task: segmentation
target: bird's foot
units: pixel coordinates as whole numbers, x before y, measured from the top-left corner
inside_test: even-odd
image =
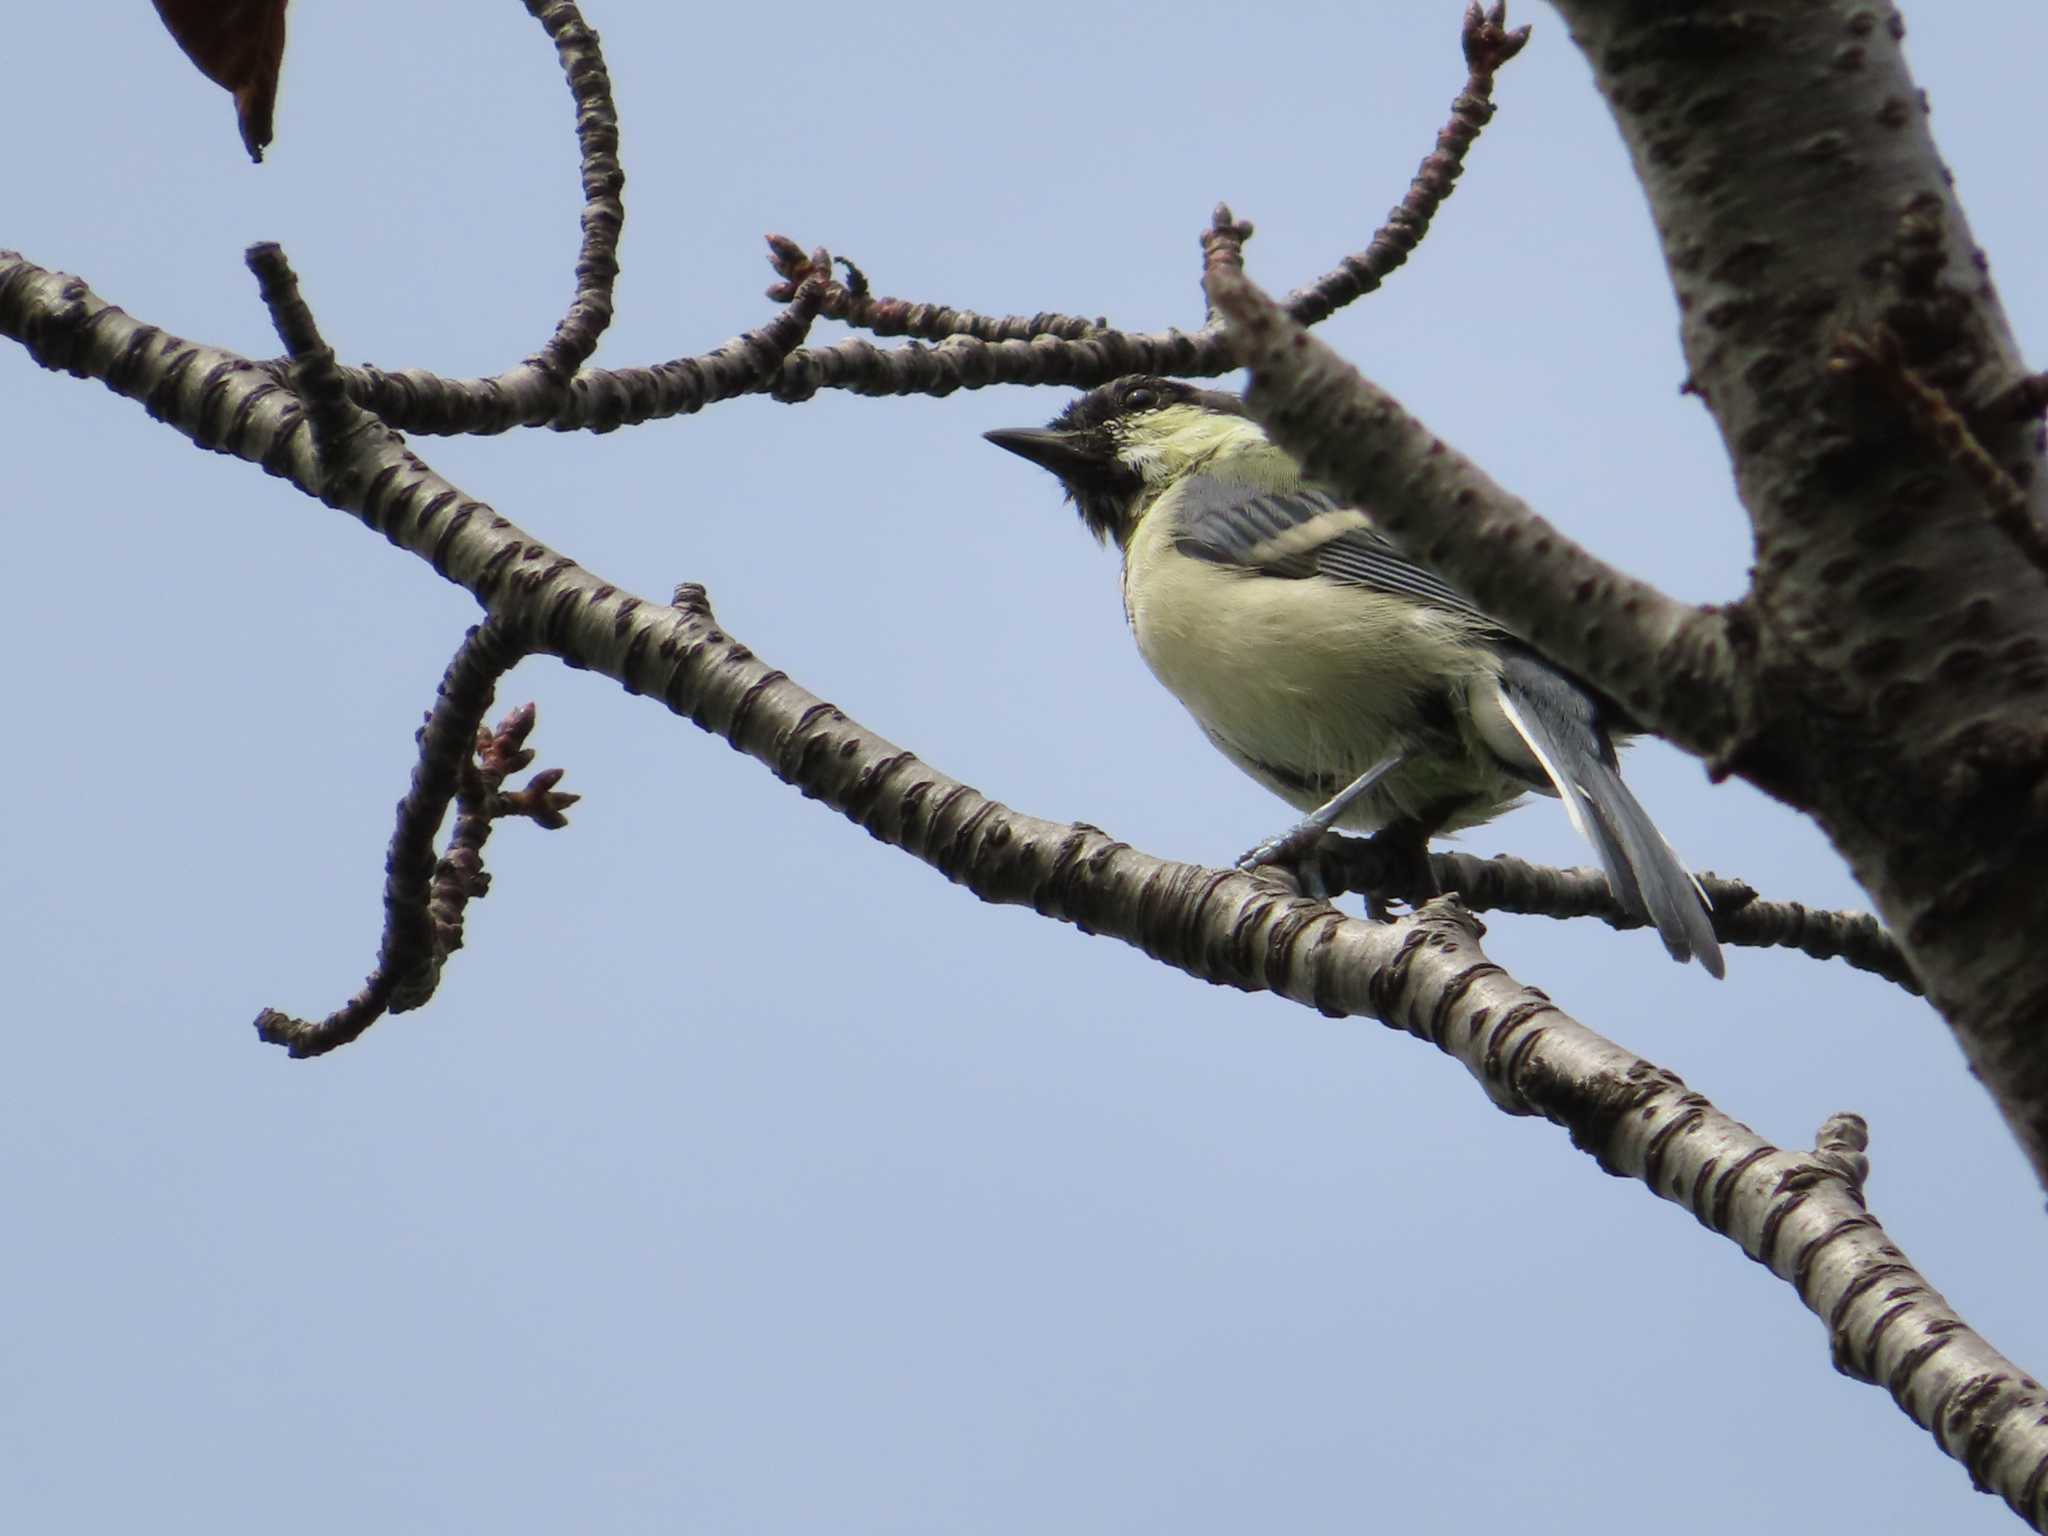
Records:
[[[1328,870],[1312,856],[1330,830],[1355,801],[1402,764],[1404,757],[1399,751],[1371,765],[1327,801],[1286,832],[1257,845],[1237,861],[1237,867],[1249,873],[1282,864],[1294,867],[1303,893],[1325,901],[1332,886]]]
[[[1326,829],[1311,818],[1281,834],[1265,840],[1241,856],[1236,862],[1237,869],[1252,874],[1269,873],[1292,877],[1292,882],[1304,896],[1327,901],[1333,889],[1341,892],[1344,888],[1325,852]]]

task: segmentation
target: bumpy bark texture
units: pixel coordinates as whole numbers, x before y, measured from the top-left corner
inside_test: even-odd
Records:
[[[1676,293],[1690,381],[1722,431],[1757,538],[1754,592],[1726,617],[1739,665],[1734,727],[1710,757],[1817,818],[1906,944],[1914,966],[2044,1177],[2048,1177],[2048,884],[2038,874],[2048,853],[2048,578],[1993,514],[2001,495],[2038,529],[2045,515],[2038,429],[1993,404],[2026,375],[1927,125],[1928,106],[1906,72],[1897,11],[1853,0],[1747,5],[1558,0],[1626,139],[1655,217]],[[1943,397],[1985,452],[1975,462],[1911,403],[1914,385]]]

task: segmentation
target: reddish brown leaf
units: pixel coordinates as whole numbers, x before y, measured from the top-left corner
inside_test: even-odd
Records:
[[[242,139],[253,160],[259,162],[273,135],[273,113],[284,41],[285,0],[153,0],[160,16],[176,42],[203,74],[234,94]]]

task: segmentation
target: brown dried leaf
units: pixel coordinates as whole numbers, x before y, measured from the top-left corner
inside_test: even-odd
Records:
[[[261,162],[263,150],[273,139],[273,113],[284,41],[286,0],[153,0],[162,20],[181,48],[204,75],[234,94],[243,143],[254,161]]]

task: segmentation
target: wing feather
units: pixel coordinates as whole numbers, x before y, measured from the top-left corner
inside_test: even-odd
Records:
[[[1244,484],[1211,476],[1192,476],[1181,484],[1174,512],[1180,525],[1176,542],[1181,553],[1218,564],[1238,567],[1285,579],[1322,578],[1406,598],[1482,623],[1497,634],[1506,632],[1460,592],[1432,572],[1409,559],[1374,528],[1368,514],[1312,487],[1249,493]]]

